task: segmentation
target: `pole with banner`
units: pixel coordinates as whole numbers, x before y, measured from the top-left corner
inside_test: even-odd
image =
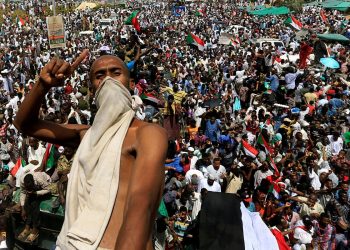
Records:
[[[52,0],[52,3],[53,15],[56,16],[56,5],[55,0]]]
[[[65,46],[65,33],[63,17],[61,16],[51,16],[46,18],[48,31],[48,36],[49,44],[51,49],[64,48]]]

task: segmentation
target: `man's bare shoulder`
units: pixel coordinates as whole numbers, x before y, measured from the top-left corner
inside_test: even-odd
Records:
[[[145,139],[150,139],[150,142],[154,143],[156,139],[157,140],[167,140],[168,137],[167,132],[164,128],[156,124],[144,122],[142,121],[137,121],[136,125],[135,123],[136,131],[136,138]]]

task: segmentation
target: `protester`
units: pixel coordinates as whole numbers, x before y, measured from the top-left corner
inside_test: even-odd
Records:
[[[202,202],[208,192],[220,192],[236,196],[250,213],[258,213],[271,232],[261,230],[262,237],[274,235],[280,249],[349,249],[349,218],[350,108],[349,45],[340,41],[322,39],[321,33],[339,34],[349,37],[350,26],[344,12],[307,5],[288,15],[256,16],[247,11],[269,3],[262,1],[210,2],[182,1],[142,2],[126,1],[126,6],[102,5],[92,9],[76,9],[77,1],[56,1],[56,7],[64,17],[66,48],[50,49],[45,16],[51,15],[52,3],[30,0],[22,2],[1,3],[0,48],[0,152],[2,181],[13,196],[30,192],[21,181],[27,176],[47,175],[47,183],[35,188],[45,191],[45,196],[33,198],[36,207],[26,213],[26,223],[33,227],[16,237],[25,241],[31,232],[30,242],[41,236],[36,202],[53,195],[52,212],[65,208],[67,184],[71,176],[70,172],[77,147],[35,139],[17,130],[15,121],[25,99],[35,87],[41,70],[55,56],[72,64],[85,48],[91,52],[61,86],[49,89],[37,107],[39,119],[70,127],[79,125],[86,126],[93,125],[98,110],[90,72],[92,63],[102,55],[117,55],[124,63],[130,74],[129,92],[141,98],[136,114],[137,119],[163,126],[168,134],[168,151],[165,163],[165,186],[162,196],[166,213],[158,214],[156,235],[164,237],[160,249],[198,249],[200,239],[198,231]],[[339,66],[331,67],[324,64],[324,57],[334,59]],[[25,211],[17,199],[17,204],[11,204],[12,212]],[[124,23],[134,11],[138,11],[133,22]],[[301,25],[287,23],[288,16]],[[145,179],[149,174],[146,167],[143,171]],[[51,182],[58,186],[52,190]]]

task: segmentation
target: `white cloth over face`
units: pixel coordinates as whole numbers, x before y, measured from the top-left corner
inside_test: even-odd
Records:
[[[133,109],[133,99],[127,89],[118,81],[112,78],[108,77],[101,84],[96,93],[95,99],[98,110],[93,125],[86,133],[79,147],[75,156],[70,174],[68,185],[66,202],[67,206],[64,223],[57,241],[57,249],[81,249],[88,250],[97,249],[108,224],[113,208],[118,190],[121,152],[123,142],[131,122],[134,117],[135,113]]]

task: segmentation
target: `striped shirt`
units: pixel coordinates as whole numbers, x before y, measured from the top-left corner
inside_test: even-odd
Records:
[[[176,104],[181,104],[182,101],[185,96],[186,98],[187,93],[184,91],[178,91],[175,93],[172,88],[168,87],[167,88],[166,86],[165,91],[174,96],[174,100]]]

